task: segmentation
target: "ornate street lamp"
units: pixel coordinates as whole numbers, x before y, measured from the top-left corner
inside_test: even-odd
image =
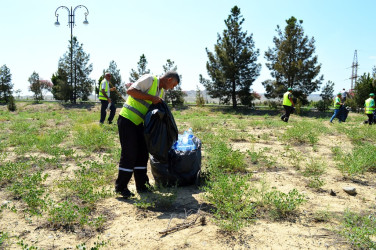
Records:
[[[77,5],[72,11],[72,6],[69,10],[69,8],[65,6],[61,6],[56,9],[55,14],[56,18],[55,26],[57,26],[57,28],[60,24],[58,19],[59,15],[57,13],[60,8],[63,8],[67,10],[68,12],[68,26],[70,27],[71,31],[71,56],[71,87],[73,84],[72,85],[73,81],[73,29],[75,25],[75,11],[79,8],[84,8],[86,9],[85,16],[85,20],[83,23],[84,25],[88,25],[87,16],[89,13],[88,8],[83,5]],[[74,81],[74,93],[73,100],[75,104],[76,102],[76,81]]]

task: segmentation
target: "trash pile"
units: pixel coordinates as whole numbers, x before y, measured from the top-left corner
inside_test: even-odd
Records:
[[[163,102],[153,105],[151,105],[145,117],[144,130],[144,134],[150,157],[151,170],[156,183],[166,186],[176,185],[181,186],[191,185],[195,183],[199,175],[201,167],[201,141],[193,133],[192,129],[189,129],[182,134],[179,134],[172,114],[166,104]]]

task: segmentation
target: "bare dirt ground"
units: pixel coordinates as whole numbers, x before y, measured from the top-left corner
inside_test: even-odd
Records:
[[[329,167],[323,177],[325,184],[318,191],[307,187],[307,179],[302,177],[301,173],[292,167],[288,167],[287,157],[283,157],[284,152],[282,143],[272,134],[268,140],[253,142],[244,141],[232,143],[232,147],[241,151],[261,149],[265,147],[271,148],[268,154],[278,159],[272,167],[261,169],[251,166],[253,177],[251,181],[266,180],[270,186],[287,193],[294,188],[306,195],[308,201],[299,208],[298,216],[287,220],[258,219],[247,227],[236,233],[231,234],[221,232],[214,223],[210,213],[210,208],[203,198],[202,192],[196,186],[182,187],[178,188],[177,198],[172,207],[166,210],[136,208],[132,200],[125,200],[119,196],[104,199],[97,206],[97,212],[105,214],[108,219],[103,232],[94,234],[83,231],[69,232],[58,230],[54,231],[44,226],[45,220],[37,217],[26,217],[21,213],[15,213],[8,210],[4,210],[0,223],[0,231],[8,232],[13,242],[21,240],[40,249],[75,249],[77,245],[84,243],[89,247],[101,242],[106,242],[102,249],[348,249],[352,247],[345,240],[334,233],[338,226],[338,219],[334,215],[343,213],[347,209],[354,211],[361,211],[375,206],[375,173],[369,173],[354,180],[346,178],[336,169],[330,148],[335,143],[351,146],[350,142],[345,138],[334,136],[320,137],[316,151],[310,146],[302,145],[299,150],[307,155],[321,157]],[[159,232],[185,221],[191,221],[196,219],[199,208],[206,219],[204,226],[198,219],[193,226],[164,235]],[[316,222],[314,214],[319,211],[328,211],[332,217],[328,222]],[[63,175],[67,175],[72,169],[68,169],[63,173],[58,170],[49,170],[49,178],[46,182],[52,182]],[[4,204],[9,201],[17,207],[22,205],[16,200],[12,200],[4,189],[0,191],[0,202]],[[347,186],[354,186],[359,194],[351,197],[341,189]],[[254,135],[271,132],[266,129],[253,128],[247,132]],[[22,249],[20,245],[13,244],[4,247],[11,249]],[[302,118],[293,115],[291,122]],[[130,189],[135,191],[133,179],[130,185]],[[149,168],[149,178],[153,183],[153,177]],[[336,196],[329,195],[331,190],[335,192]],[[330,126],[326,122],[323,126]],[[93,111],[98,113],[98,108]]]

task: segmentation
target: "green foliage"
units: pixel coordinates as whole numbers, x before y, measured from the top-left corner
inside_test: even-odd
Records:
[[[81,208],[73,202],[68,200],[62,202],[55,205],[52,205],[49,211],[47,220],[53,228],[63,228],[69,230],[74,230],[74,225],[79,224],[83,225],[87,224],[89,211],[87,208]]]
[[[363,108],[365,103],[365,100],[369,98],[369,94],[372,93],[376,93],[376,85],[374,82],[374,78],[371,77],[369,73],[368,74],[364,73],[357,81],[355,86],[354,89],[355,94],[354,98],[358,108]]]
[[[92,64],[89,65],[90,55],[86,53],[83,49],[83,44],[80,45],[76,37],[73,37],[69,44],[68,50],[59,60],[57,73],[55,75],[55,79],[52,79],[52,82],[58,84],[53,90],[52,92],[57,100],[69,100],[74,104],[78,98],[84,101],[87,101],[90,94],[91,94],[93,86],[93,80],[89,78],[90,73],[92,72],[93,68]]]
[[[86,250],[90,249],[91,250],[98,250],[102,247],[106,246],[108,242],[101,240],[103,241],[99,242],[99,236],[98,238],[98,242],[94,242],[94,246],[89,248],[86,245],[86,243],[83,243],[76,246],[76,249],[82,250]]]
[[[41,214],[42,210],[44,210],[46,206],[46,202],[42,197],[46,191],[44,186],[42,184],[46,179],[48,175],[46,174],[42,175],[41,171],[30,175],[24,176],[22,180],[18,180],[12,184],[9,188],[10,190],[16,198],[21,199],[27,203],[28,207],[28,211],[32,214]]]
[[[293,189],[287,194],[277,190],[265,193],[263,200],[264,205],[268,206],[272,215],[277,217],[278,218],[284,218],[294,213],[297,209],[302,203],[306,202],[305,196],[301,194],[295,189]]]
[[[314,124],[306,122],[301,122],[294,124],[294,126],[293,127],[289,127],[282,136],[282,139],[288,143],[293,144],[295,143],[299,143],[303,144],[308,143],[312,145],[314,145],[318,142],[319,138],[318,137],[320,133],[319,132],[319,128]]]
[[[376,242],[373,240],[376,235],[376,218],[374,214],[367,214],[361,215],[347,210],[344,215],[341,226],[342,227],[339,233],[347,239],[351,243],[354,248],[359,249],[376,249]]]
[[[7,243],[9,240],[9,233],[1,231],[0,232],[0,248],[2,249],[6,249],[4,248],[8,245]]]
[[[179,75],[180,81],[178,85],[174,88],[166,91],[165,95],[165,99],[166,103],[172,102],[171,103],[173,107],[180,106],[184,104],[184,96],[188,95],[182,91],[181,86],[182,77],[183,76]],[[165,65],[163,65],[163,69],[164,73],[167,73],[169,71],[177,71],[177,67],[174,62],[169,59],[167,59],[167,61]]]
[[[246,167],[245,158],[244,154],[237,150],[233,151],[231,147],[227,145],[227,143],[222,141],[218,141],[212,145],[208,150],[209,155],[208,156],[208,168],[213,171],[219,170],[231,173],[238,172],[245,172]]]
[[[255,48],[255,44],[251,33],[248,37],[247,32],[242,31],[242,26],[245,20],[240,13],[240,8],[235,6],[231,9],[231,13],[225,21],[226,29],[223,31],[222,36],[218,34],[217,43],[214,47],[214,52],[206,51],[208,57],[207,70],[211,80],[205,79],[200,74],[200,83],[204,85],[209,95],[213,98],[219,98],[220,102],[225,104],[232,103],[233,108],[237,107],[238,98],[242,98],[251,96],[251,87],[253,83],[259,75],[261,65],[256,62],[259,55],[259,50]]]
[[[39,79],[39,74],[34,71],[28,80],[30,84],[29,88],[32,93],[33,91],[34,95],[34,100],[38,102],[44,99],[44,91],[50,91],[52,88],[52,83],[48,81]]]
[[[114,145],[114,141],[110,140],[108,140],[108,136],[106,128],[101,127],[97,124],[89,124],[91,125],[86,125],[84,126],[78,125],[74,127],[75,132],[74,139],[75,144],[88,151],[93,152],[91,151],[109,150]]]
[[[319,89],[320,84],[323,80],[323,76],[319,76],[321,66],[318,62],[317,56],[314,56],[315,48],[315,42],[314,38],[309,39],[308,37],[304,35],[304,30],[302,26],[303,20],[298,20],[293,16],[287,20],[285,29],[282,31],[278,24],[276,30],[278,35],[273,38],[275,48],[270,48],[265,53],[265,57],[269,62],[265,64],[271,72],[272,80],[267,80],[262,83],[266,90],[265,98],[281,98],[289,87],[293,88],[294,96],[302,101],[303,105],[308,103],[307,98],[309,94]]]
[[[7,103],[9,102],[9,98],[12,96],[13,86],[12,80],[12,76],[10,72],[10,70],[4,63],[4,65],[0,67],[0,103],[3,102]]]
[[[337,155],[336,159],[340,158],[338,159],[342,162],[338,166],[341,171],[349,175],[353,175],[362,174],[368,171],[372,171],[376,170],[376,145],[367,144],[365,145],[355,147],[351,153],[343,153],[339,151],[337,147],[333,149],[336,155]]]
[[[129,80],[132,83],[136,82],[141,76],[145,74],[149,74],[150,73],[150,69],[147,69],[147,65],[148,63],[146,58],[144,54],[143,53],[140,57],[139,61],[137,64],[137,71],[136,71],[133,69],[131,69]]]
[[[196,105],[200,107],[204,106],[205,105],[205,101],[200,89],[199,88],[197,84],[196,89]]]
[[[7,104],[8,111],[13,112],[17,110],[17,109],[14,97],[12,96],[10,96],[9,99],[8,106]]]
[[[217,172],[212,178],[210,182],[207,182],[207,186],[204,187],[206,199],[214,206],[213,210],[215,221],[222,230],[229,231],[238,231],[249,223],[255,215],[255,206],[250,200],[249,190],[250,188],[248,181],[251,175],[232,174],[228,174]]]

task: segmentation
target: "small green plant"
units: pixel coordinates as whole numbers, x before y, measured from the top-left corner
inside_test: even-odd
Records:
[[[219,226],[222,229],[226,231],[237,231],[248,224],[253,218],[255,214],[255,205],[250,201],[250,197],[249,193],[250,189],[248,182],[250,175],[232,174],[226,174],[219,172],[212,176],[212,180],[203,188],[206,192],[205,197],[213,206],[215,210],[213,210],[215,221]]]
[[[263,198],[263,203],[269,206],[270,212],[277,218],[285,218],[290,215],[294,213],[299,206],[300,205],[305,202],[306,202],[305,196],[301,194],[295,189],[293,189],[287,194],[277,190],[269,192],[266,193]]]
[[[324,180],[323,180],[318,176],[313,176],[309,178],[308,187],[315,189],[319,189],[320,188],[325,184]]]
[[[313,217],[313,221],[318,222],[329,222],[331,220],[332,216],[332,215],[328,210],[328,209],[324,210],[319,210],[314,212]]]
[[[82,243],[76,246],[76,249],[83,250],[89,250],[87,249],[94,250],[98,250],[102,247],[106,246],[108,242],[109,241],[103,241],[103,239],[100,243],[99,241],[100,239],[98,235],[98,241],[94,242],[94,246],[89,248],[86,245],[86,243]]]
[[[0,248],[2,249],[6,249],[7,244],[8,246],[9,237],[9,233],[1,231],[0,232]]]
[[[362,215],[346,210],[341,225],[342,229],[338,232],[343,236],[352,244],[354,248],[359,249],[376,249],[376,242],[373,240],[376,235],[376,219],[375,215],[371,214],[366,214]]]
[[[246,168],[245,158],[245,154],[242,153],[238,150],[233,150],[226,142],[221,141],[214,143],[208,151],[209,155],[208,156],[208,167],[210,170],[221,169],[227,172],[245,172]]]
[[[322,160],[314,159],[316,158],[311,158],[309,162],[307,163],[305,168],[303,172],[303,175],[307,177],[314,176],[321,176],[326,170],[326,165]]]
[[[17,109],[14,97],[12,96],[10,96],[9,99],[8,106],[7,104],[8,111],[13,112],[17,110]]]
[[[48,214],[49,214],[47,219],[50,224],[53,228],[63,228],[67,230],[73,230],[75,225],[79,225],[77,224],[83,225],[87,224],[89,220],[88,219],[89,209],[85,208],[81,208],[73,203],[72,201],[64,201],[55,205],[51,205],[51,207]]]

